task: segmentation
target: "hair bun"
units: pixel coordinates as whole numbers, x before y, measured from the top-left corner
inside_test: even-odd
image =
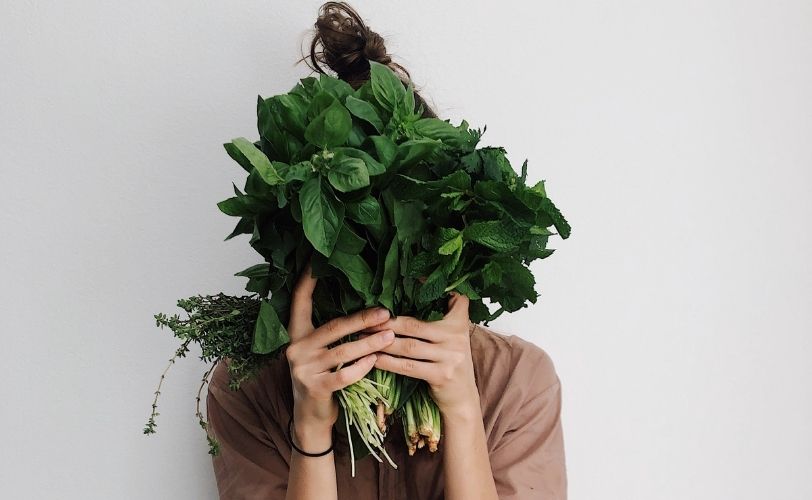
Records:
[[[363,54],[367,60],[375,61],[386,65],[391,64],[392,60],[387,52],[383,38],[376,32],[368,30],[365,39]]]
[[[305,61],[311,69],[320,73],[326,73],[318,63],[325,64],[336,73],[338,78],[345,81],[356,89],[370,79],[370,61],[374,61],[388,66],[401,80],[406,85],[411,83],[411,76],[406,68],[393,61],[386,48],[383,37],[368,27],[357,12],[345,2],[328,1],[321,5],[315,25],[315,32],[311,42],[309,55],[303,55],[299,62]],[[438,118],[436,114],[415,88],[414,93],[416,110],[422,110],[422,117]]]
[[[369,78],[369,61],[376,61],[402,73],[408,79],[408,72],[398,64],[393,62],[387,51],[383,37],[368,27],[357,12],[345,2],[326,2],[319,8],[319,14],[315,23],[315,34],[311,43],[310,58],[310,65],[314,70],[324,73],[319,63],[325,64],[336,73],[337,77],[348,82],[354,87],[359,86]],[[320,44],[322,50],[316,50]]]

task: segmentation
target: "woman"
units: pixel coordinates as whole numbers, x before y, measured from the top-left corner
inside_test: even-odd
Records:
[[[312,293],[317,281],[307,267],[300,277],[293,295],[288,331],[292,340],[283,355],[269,363],[256,378],[231,391],[225,362],[218,365],[211,380],[207,401],[209,428],[220,443],[220,453],[212,459],[221,500],[251,499],[409,499],[444,498],[450,500],[491,499],[566,499],[567,482],[564,458],[560,382],[550,357],[541,349],[517,336],[508,336],[469,321],[467,296],[452,292],[444,319],[427,323],[405,315],[391,318],[385,309],[368,309],[333,320],[315,329],[312,320]],[[350,458],[346,440],[333,442],[332,430],[339,412],[334,392],[362,378],[374,367],[426,380],[443,418],[443,435],[438,452],[421,451],[408,457],[400,424],[391,427],[384,446],[399,469],[367,457],[356,463],[356,478],[350,476]],[[388,57],[382,38],[368,28],[353,9],[344,3],[328,2],[322,6],[309,58],[318,72],[320,59],[356,89],[369,77],[369,59],[409,74]],[[333,350],[327,347],[340,338],[356,331],[366,334]],[[417,106],[423,105],[427,116],[436,116],[417,94]],[[292,418],[292,434],[286,434]],[[324,50],[315,52],[320,42]]]

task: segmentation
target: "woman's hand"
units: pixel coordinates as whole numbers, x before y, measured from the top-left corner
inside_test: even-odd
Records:
[[[389,346],[394,341],[394,331],[385,327],[378,328],[376,333],[358,340],[341,344],[331,349],[328,346],[349,334],[378,325],[390,318],[389,312],[384,308],[365,309],[354,314],[333,319],[316,329],[312,322],[312,296],[317,280],[310,275],[312,267],[309,263],[302,273],[293,292],[288,330],[291,341],[286,351],[290,369],[294,401],[294,423],[300,437],[308,434],[307,429],[321,435],[323,430],[331,430],[338,417],[338,404],[332,393],[361,379],[373,368],[376,358],[374,353]],[[336,371],[332,370],[340,364],[346,365]]]
[[[378,368],[424,380],[429,383],[432,397],[444,416],[464,417],[473,419],[481,418],[479,395],[474,376],[470,339],[471,323],[468,310],[469,300],[467,296],[452,291],[448,311],[442,320],[434,321],[422,321],[410,316],[399,316],[365,330],[369,332],[391,329],[399,335],[392,343],[381,349],[374,364]]]

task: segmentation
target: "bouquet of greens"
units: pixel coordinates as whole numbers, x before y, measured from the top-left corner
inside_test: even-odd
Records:
[[[422,118],[424,108],[416,109],[413,84],[404,84],[386,65],[371,61],[370,79],[355,90],[346,82],[325,74],[301,79],[288,93],[257,100],[259,141],[237,138],[223,145],[229,156],[248,173],[242,192],[234,185],[234,196],[217,203],[221,212],[240,219],[226,239],[249,233],[249,243],[264,260],[235,274],[247,278],[247,297],[197,296],[177,301],[189,317],[155,315],[158,327],[168,326],[183,343],[169,363],[186,354],[191,341],[200,344],[205,362],[228,358],[232,389],[238,387],[290,341],[286,330],[293,287],[309,260],[318,282],[313,295],[313,325],[372,306],[384,306],[395,315],[410,315],[429,322],[443,317],[449,292],[454,290],[470,298],[470,320],[487,324],[502,313],[515,311],[537,301],[534,277],[527,265],[554,253],[547,245],[550,234],[569,238],[570,226],[546,193],[543,179],[531,187],[526,184],[527,160],[517,174],[502,147],[476,147],[484,130],[471,130],[464,119],[458,127],[438,118]],[[365,378],[337,393],[354,460],[379,451],[394,465],[382,446],[389,420],[400,417],[410,454],[425,446],[436,451],[440,437],[440,416],[424,382],[374,368]],[[158,385],[152,412],[144,433],[154,433]],[[210,453],[217,454],[217,443],[209,434]],[[204,430],[207,426],[198,407],[197,415]],[[213,367],[204,374],[201,392]],[[485,301],[499,307],[492,312]]]

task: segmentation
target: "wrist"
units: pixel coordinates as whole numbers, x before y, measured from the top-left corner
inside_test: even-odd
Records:
[[[444,425],[447,423],[464,424],[472,424],[481,425],[483,418],[478,393],[476,398],[466,402],[454,405],[450,405],[444,408],[439,408]]]
[[[291,427],[291,437],[296,445],[308,452],[315,453],[325,450],[332,446],[333,442],[333,426],[322,422],[315,422],[301,421],[294,418]]]

